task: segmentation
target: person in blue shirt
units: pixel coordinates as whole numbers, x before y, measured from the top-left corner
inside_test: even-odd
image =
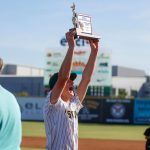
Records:
[[[16,99],[14,95],[6,89],[0,85],[0,150],[20,150],[21,139],[22,135],[21,118],[21,114],[19,106]],[[3,61],[0,57],[0,71],[2,70],[3,62]]]

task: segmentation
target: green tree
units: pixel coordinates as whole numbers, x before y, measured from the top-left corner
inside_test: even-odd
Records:
[[[118,94],[118,98],[123,99],[125,99],[126,98],[128,93],[127,92],[125,89],[119,89]]]

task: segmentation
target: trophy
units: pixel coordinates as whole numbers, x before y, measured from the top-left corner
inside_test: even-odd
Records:
[[[71,6],[73,14],[72,18],[72,22],[74,26],[75,31],[76,33],[75,38],[79,37],[79,38],[87,40],[92,39],[100,39],[100,36],[96,35],[93,35],[92,32],[92,28],[91,17],[88,15],[83,14],[79,13],[76,13],[75,10],[75,5],[74,2],[72,6]]]

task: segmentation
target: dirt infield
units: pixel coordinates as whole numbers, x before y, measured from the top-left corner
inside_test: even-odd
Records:
[[[143,141],[131,141],[115,140],[103,140],[87,139],[79,139],[79,150],[145,150],[144,148],[145,142]],[[46,139],[41,137],[24,137],[23,136],[22,147],[39,148],[45,148],[45,145]]]

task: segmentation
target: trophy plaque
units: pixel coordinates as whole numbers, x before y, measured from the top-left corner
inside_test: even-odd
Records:
[[[92,32],[92,28],[91,17],[88,15],[83,14],[79,13],[76,13],[75,10],[75,5],[74,2],[72,6],[71,6],[73,14],[72,18],[72,22],[74,26],[75,32],[76,30],[76,34],[75,38],[78,37],[82,39],[87,39],[85,40],[94,39],[100,39],[100,36],[96,35],[93,35]]]

